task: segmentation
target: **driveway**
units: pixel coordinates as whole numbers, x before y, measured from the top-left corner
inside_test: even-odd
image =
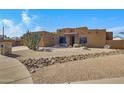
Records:
[[[23,50],[28,50],[28,47],[24,46],[15,46],[17,47],[12,47],[12,51],[16,51]]]
[[[3,84],[32,84],[33,82],[31,76],[25,66],[18,61],[17,59],[4,56],[0,55],[0,83]]]

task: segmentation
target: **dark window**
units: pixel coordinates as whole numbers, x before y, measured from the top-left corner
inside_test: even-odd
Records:
[[[59,43],[61,44],[65,44],[66,42],[66,38],[64,36],[60,36],[59,39]]]
[[[87,37],[80,37],[80,44],[86,44],[87,42]]]

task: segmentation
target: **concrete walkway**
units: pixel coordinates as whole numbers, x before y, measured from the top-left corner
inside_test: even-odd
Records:
[[[25,66],[18,61],[17,59],[4,56],[0,55],[0,83],[3,84],[32,84],[33,82],[31,76]]]
[[[29,50],[29,48],[25,46],[15,46],[17,47],[12,47],[12,51],[16,51],[25,50]]]
[[[106,79],[96,80],[82,81],[76,82],[72,82],[69,84],[124,84],[124,77],[119,77],[121,78],[116,78]]]

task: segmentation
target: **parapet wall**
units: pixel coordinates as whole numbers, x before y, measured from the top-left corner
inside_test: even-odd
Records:
[[[4,55],[9,54],[11,54],[12,50],[12,42],[11,42],[8,40],[1,40],[0,43],[0,54]]]
[[[113,40],[113,32],[106,32],[106,40]]]
[[[47,47],[54,46],[56,42],[56,35],[48,32],[42,32],[41,35],[41,39],[39,43],[39,46],[42,47]]]
[[[19,40],[11,40],[12,44],[12,46],[23,46],[24,45],[22,40],[21,39]]]
[[[87,36],[87,46],[90,47],[103,48],[106,42],[106,30],[89,30]]]
[[[124,40],[108,40],[107,39],[106,44],[111,46],[111,48],[118,49],[124,49]]]

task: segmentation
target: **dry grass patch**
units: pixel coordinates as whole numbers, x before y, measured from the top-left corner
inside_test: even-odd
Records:
[[[93,80],[107,78],[121,77],[124,76],[124,55],[120,54],[122,55],[117,55],[101,57],[97,58],[84,60],[82,61],[70,62],[62,64],[57,64],[42,68],[38,69],[35,74],[34,72],[32,75],[35,84],[36,83],[58,83],[73,82],[80,81]]]

